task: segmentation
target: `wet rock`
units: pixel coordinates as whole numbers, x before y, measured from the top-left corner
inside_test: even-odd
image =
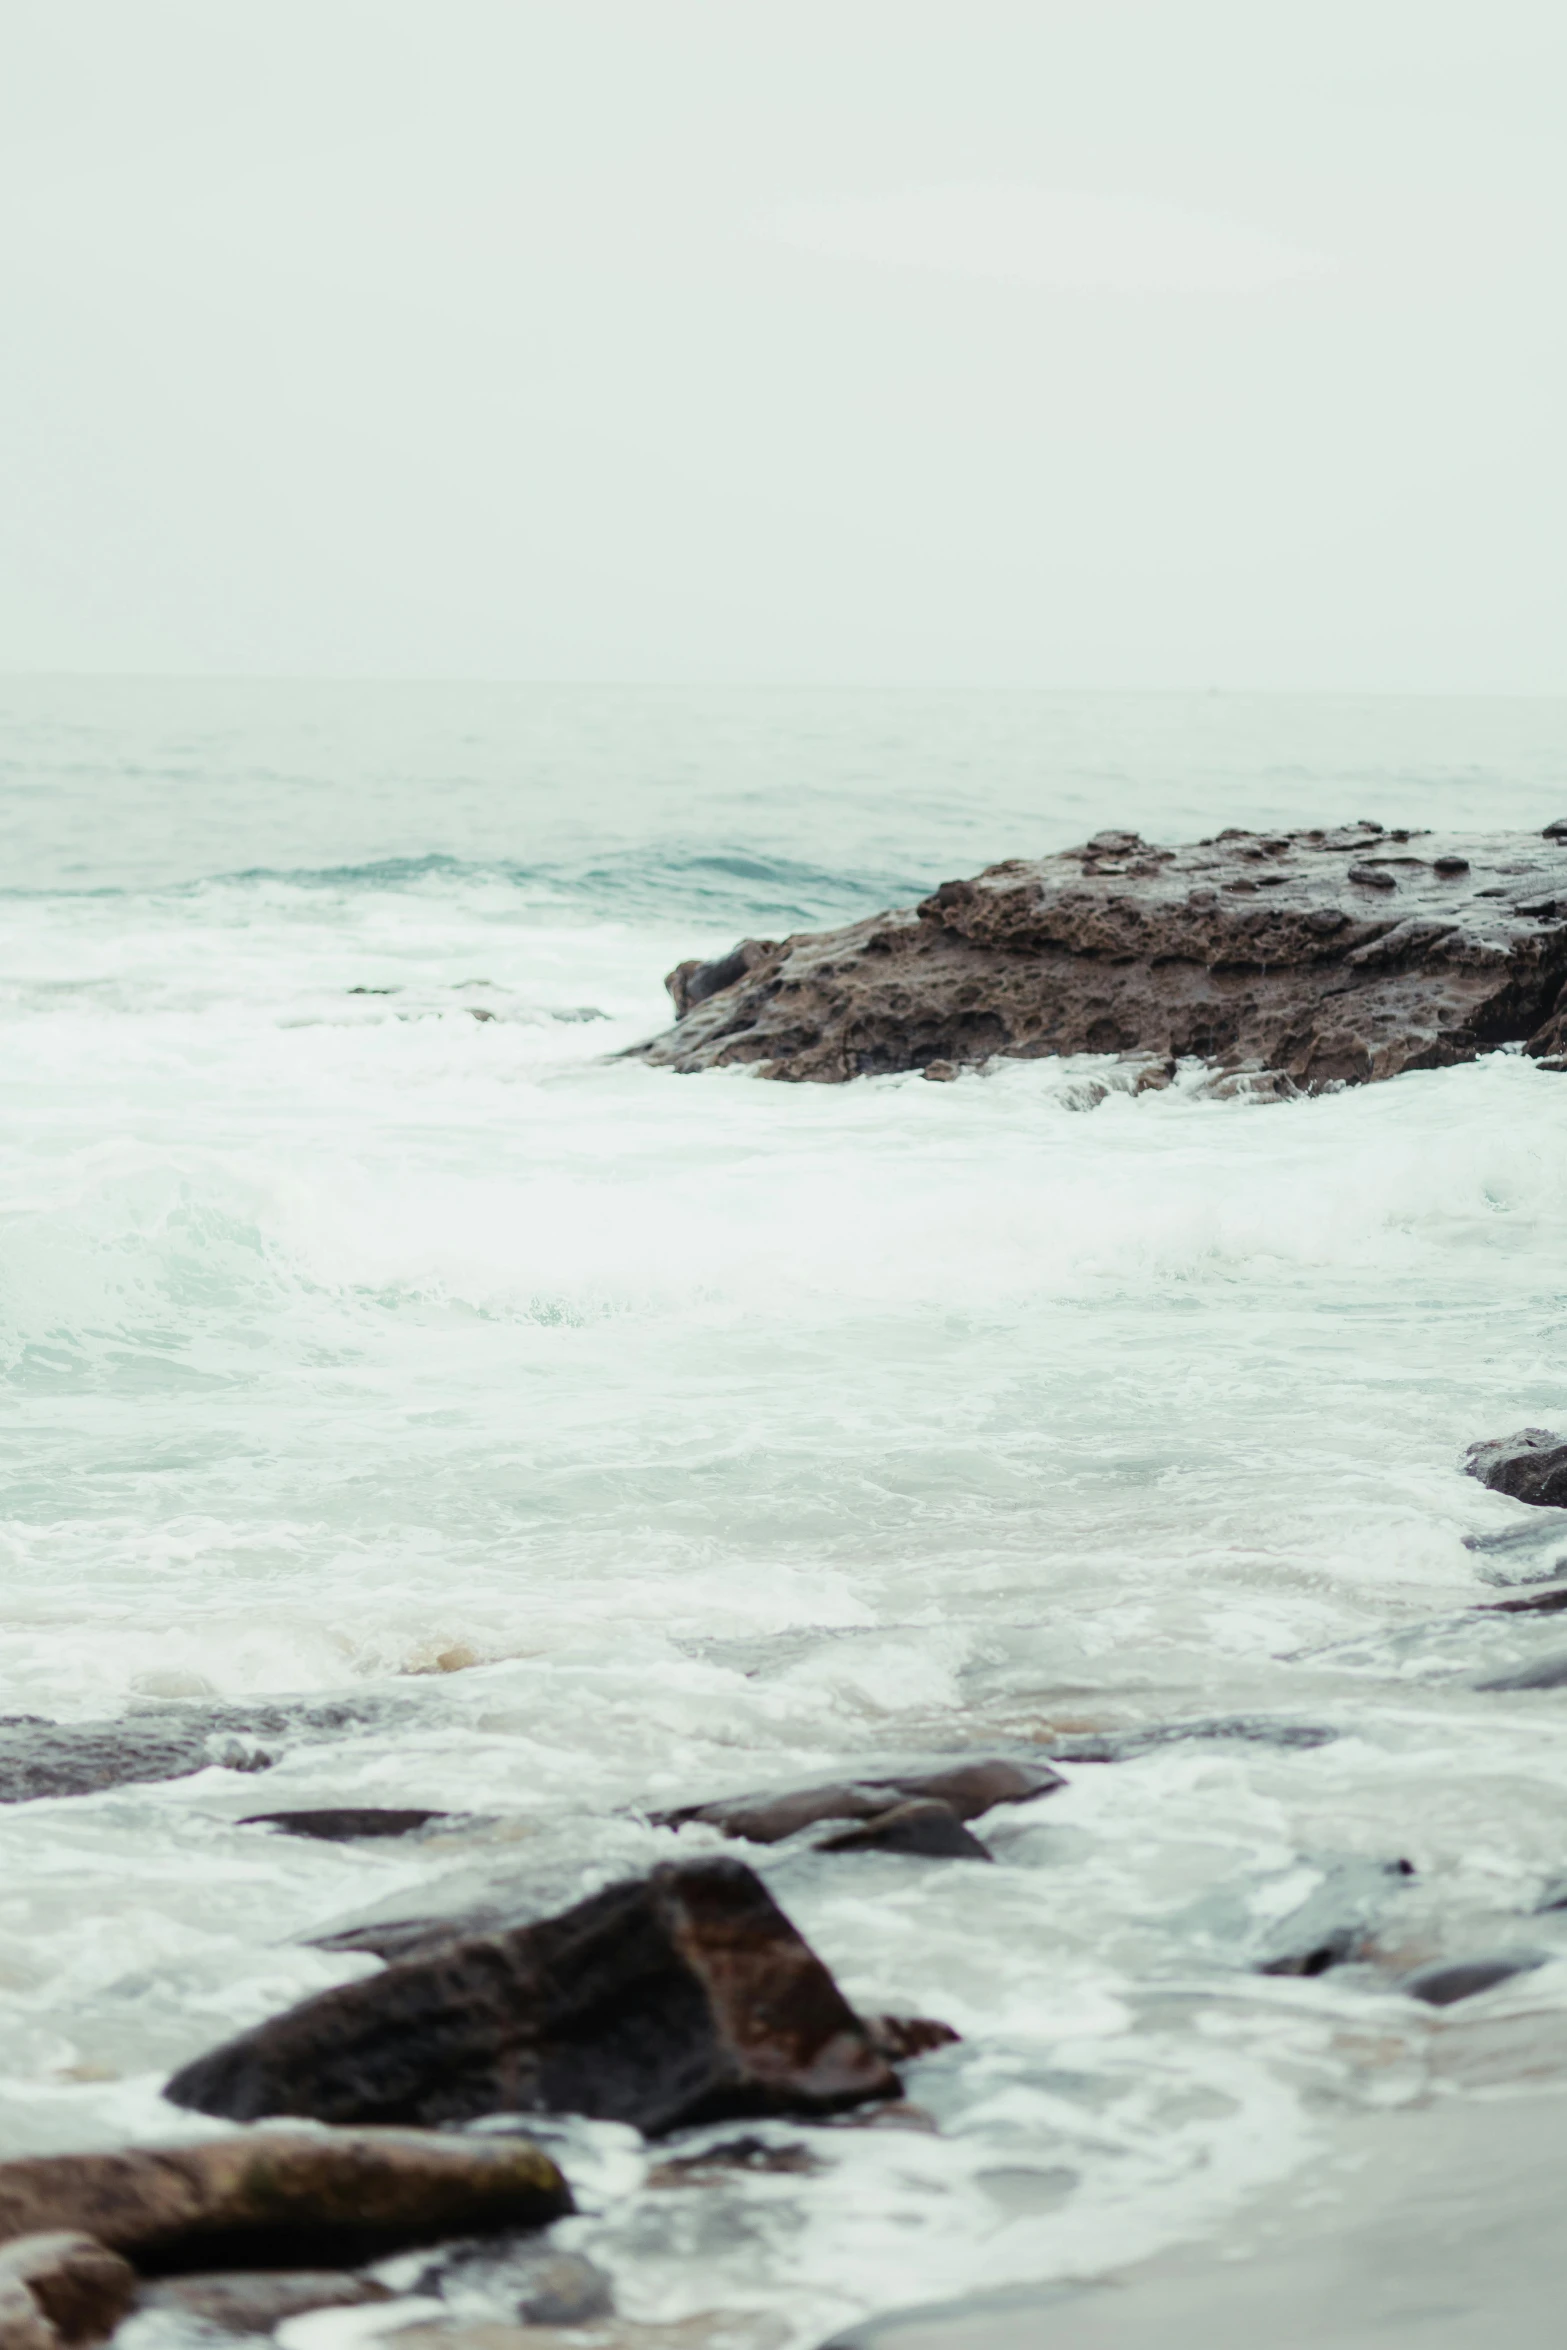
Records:
[[[444,1811],[363,1807],[291,1810],[249,1815],[237,1823],[242,1826],[269,1826],[291,1835],[330,1841],[401,1837],[452,1816]]]
[[[817,1842],[817,1851],[838,1853],[874,1850],[918,1857],[990,1861],[993,1856],[947,1803],[934,1798],[910,1799]]]
[[[1478,1690],[1488,1692],[1518,1692],[1559,1688],[1567,1684],[1567,1653],[1559,1652],[1505,1673],[1478,1680],[1474,1685]]]
[[[1028,1802],[1055,1791],[1067,1782],[1050,1764],[1026,1758],[980,1757],[925,1770],[821,1784],[771,1795],[747,1795],[650,1814],[655,1825],[678,1827],[695,1821],[711,1825],[730,1837],[763,1844],[781,1841],[805,1828],[834,1819],[870,1821],[901,1802],[929,1799],[943,1803],[959,1822],[973,1818],[1001,1804]]]
[[[1567,1586],[1557,1586],[1544,1591],[1534,1592],[1496,1602],[1478,1603],[1473,1612],[1548,1613],[1558,1612],[1567,1607]]]
[[[140,2308],[170,2312],[228,2334],[267,2334],[287,2319],[320,2308],[345,2308],[393,2299],[390,2289],[371,2278],[350,2272],[266,2270],[190,2275],[165,2279],[141,2288]]]
[[[1390,1895],[1402,1889],[1415,1874],[1412,1862],[1400,1858],[1385,1862],[1353,1860],[1333,1864],[1310,1897],[1269,1933],[1254,1963],[1257,1972],[1275,1976],[1310,1978],[1358,1958],[1365,1951]]]
[[[1319,1725],[1282,1722],[1263,1717],[1237,1716],[1149,1726],[1126,1730],[1062,1735],[1050,1747],[1053,1757],[1070,1763],[1109,1763],[1132,1759],[1167,1745],[1192,1741],[1229,1741],[1270,1746],[1284,1750],[1311,1750],[1335,1741],[1341,1734],[1337,1729]]]
[[[1286,834],[1227,833],[1176,851],[1117,832],[1055,857],[1004,862],[969,880],[946,882],[923,902],[833,931],[743,943],[730,956],[671,975],[678,1025],[638,1050],[650,1063],[686,1072],[745,1062],[778,1079],[839,1082],[861,1075],[980,1063],[996,1055],[1113,1054],[1199,1060],[1266,1099],[1453,1064],[1510,1041],[1545,1059],[1567,1044],[1567,840],[1553,833],[1458,841],[1418,834],[1399,840],[1368,824]]]
[[[829,2111],[900,2092],[898,2082],[828,1973],[750,1869],[725,1857],[656,1868],[648,1878],[612,1886],[561,1915],[511,1932],[463,1939],[312,1999],[186,2066],[164,2092],[176,2103],[242,2120],[292,2112],[334,2122],[455,2122],[494,2112],[562,2111],[634,2123],[651,2136],[698,2121],[755,2113]]]
[[[526,2137],[462,2137],[363,2129],[350,2132],[258,2133],[181,2146],[28,2158],[0,2164],[0,2238],[66,2229],[85,2231],[150,2274],[190,2270],[356,2263],[445,2237],[543,2225],[571,2210],[570,2191],[553,2161]]]
[[[215,1765],[242,1771],[264,1771],[275,1759],[275,1750],[286,1743],[356,1731],[386,1718],[389,1708],[382,1698],[290,1704],[224,1705],[174,1705],[113,1721],[71,1725],[14,1716],[0,1723],[0,1803],[87,1794],[124,1784],[155,1782],[191,1775]]]
[[[498,2255],[483,2247],[463,2247],[456,2255],[439,2259],[422,2272],[412,2288],[417,2295],[452,2289],[483,2292],[485,2299],[521,2325],[580,2327],[612,2314],[613,2296],[610,2278],[587,2257],[547,2246],[527,2251],[505,2250]]]
[[[0,2246],[0,2339],[9,2340],[11,2330],[27,2334],[30,2309],[52,2343],[74,2347],[107,2340],[130,2309],[139,2283],[132,2265],[93,2236],[73,2229],[19,2235]],[[3,2313],[10,2310],[10,2329]]]
[[[1545,1963],[1541,1954],[1516,1954],[1464,1961],[1440,1961],[1404,1977],[1400,1987],[1409,1994],[1433,2006],[1447,2006],[1466,1999]]]
[[[1530,1505],[1548,1507],[1567,1507],[1567,1437],[1543,1428],[1526,1428],[1505,1439],[1479,1441],[1468,1447],[1465,1471],[1489,1487]]]

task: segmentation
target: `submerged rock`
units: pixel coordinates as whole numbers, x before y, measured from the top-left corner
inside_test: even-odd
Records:
[[[1203,1719],[1102,1732],[1070,1733],[1055,1738],[1050,1751],[1058,1759],[1073,1763],[1110,1763],[1129,1760],[1171,1744],[1209,1741],[1264,1745],[1284,1750],[1313,1750],[1336,1740],[1342,1733],[1332,1727],[1279,1721],[1259,1716],[1235,1716]]]
[[[393,2299],[390,2289],[372,2278],[351,2272],[266,2270],[194,2274],[169,2278],[141,2288],[140,2308],[169,2312],[225,2334],[268,2334],[288,2318],[322,2308],[346,2308]]]
[[[925,901],[832,931],[743,943],[718,962],[681,965],[668,981],[679,1021],[637,1051],[651,1063],[685,1072],[749,1062],[774,1078],[830,1082],[886,1072],[953,1069],[993,1057],[1088,1053],[1148,1056],[1156,1066],[1193,1057],[1262,1096],[1351,1084],[1463,1061],[1508,1042],[1555,1066],[1567,1066],[1567,842],[1554,833],[1458,840],[1358,823],[1341,829],[1255,834],[1232,830],[1180,850],[1148,845],[1132,832],[1108,831],[1062,855],[1003,862],[968,880],[945,882]]]
[[[659,1867],[646,1879],[614,1885],[559,1916],[511,1932],[465,1938],[309,2000],[191,2063],[166,2086],[172,2102],[239,2120],[294,2113],[333,2122],[451,2123],[494,2112],[559,2111],[630,2122],[652,2135],[694,2122],[770,2112],[823,2112],[901,2093],[897,2078],[821,1963],[749,1868],[725,1857]]]
[[[939,1801],[958,1822],[974,1818],[999,1805],[1029,1802],[1067,1784],[1061,1774],[1046,1762],[993,1755],[885,1776],[822,1783],[773,1795],[751,1794],[650,1814],[654,1825],[677,1827],[695,1822],[713,1826],[729,1837],[766,1845],[783,1840],[806,1828],[831,1820],[871,1821],[910,1801]]]
[[[119,1785],[161,1781],[190,1775],[215,1766],[244,1771],[264,1771],[287,1742],[360,1730],[382,1719],[388,1711],[385,1700],[369,1698],[301,1703],[241,1705],[213,1704],[174,1705],[112,1721],[65,1725],[32,1717],[0,1719],[0,1804],[94,1793]]]
[[[432,1823],[443,1821],[452,1816],[444,1811],[363,1807],[291,1810],[249,1815],[237,1824],[241,1826],[269,1826],[287,1834],[325,1841],[349,1841],[368,1838],[394,1838],[411,1834]]]
[[[150,2273],[225,2267],[355,2263],[452,2236],[542,2226],[572,2209],[569,2189],[551,2158],[524,2136],[462,2137],[363,2129],[350,2132],[258,2133],[181,2146],[30,2158],[0,2164],[0,2238],[60,2229],[83,2230]]]
[[[1567,1436],[1532,1426],[1504,1439],[1483,1440],[1468,1446],[1465,1471],[1489,1487],[1530,1505],[1546,1507],[1567,1507]]]
[[[907,1800],[818,1842],[816,1850],[834,1853],[874,1850],[916,1857],[991,1861],[992,1855],[948,1803],[932,1798]]]
[[[1459,2002],[1540,1966],[1544,1961],[1540,1953],[1524,1953],[1461,1961],[1439,1961],[1404,1977],[1400,1988],[1429,2005],[1444,2006]]]

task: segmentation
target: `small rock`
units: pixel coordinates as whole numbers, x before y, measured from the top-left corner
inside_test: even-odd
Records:
[[[228,2334],[267,2334],[287,2319],[320,2308],[344,2308],[393,2299],[390,2289],[371,2278],[348,2271],[260,2271],[192,2274],[161,2280],[141,2288],[140,2308],[171,2312]]]
[[[1442,1961],[1423,1968],[1405,1977],[1400,1987],[1414,1997],[1434,2006],[1446,2006],[1468,1998],[1545,1963],[1538,1953],[1453,1962]]]
[[[189,2064],[164,2090],[174,2103],[244,2121],[287,2112],[334,2122],[456,2122],[495,2112],[560,2111],[634,2123],[647,2134],[748,2112],[824,2112],[900,2093],[899,2084],[825,1968],[749,1868],[717,1857],[656,1868],[649,1877],[612,1886],[559,1916],[507,1932],[462,1939],[311,1999]]]
[[[95,2237],[73,2229],[19,2235],[0,2246],[0,2299],[19,2317],[24,2317],[13,2288],[21,2289],[55,2341],[69,2347],[107,2340],[130,2308],[137,2292],[137,2276],[130,2263]]]
[[[415,1809],[357,1808],[325,1808],[281,1811],[244,1817],[238,1825],[266,1825],[291,1835],[330,1841],[346,1841],[364,1838],[401,1837],[432,1823],[452,1816],[442,1811]]]
[[[1397,886],[1397,877],[1386,869],[1364,864],[1357,864],[1349,866],[1347,876],[1350,882],[1386,891],[1394,890]]]
[[[610,2278],[585,2256],[547,2246],[534,2251],[492,2253],[487,2247],[465,2248],[454,2257],[437,2261],[421,2273],[411,2291],[424,2296],[450,2287],[478,2289],[489,2302],[506,2308],[513,2319],[528,2326],[580,2326],[608,2316],[614,2311]]]
[[[985,1756],[923,1771],[812,1786],[773,1795],[747,1795],[650,1815],[655,1825],[677,1827],[694,1821],[714,1826],[728,1836],[762,1844],[780,1841],[806,1828],[831,1819],[872,1820],[901,1799],[931,1798],[944,1802],[960,1821],[974,1818],[1001,1804],[1029,1802],[1067,1784],[1061,1773],[1042,1761]]]
[[[1542,837],[1553,840],[1567,840],[1567,817],[1546,824],[1542,831]]]
[[[464,2137],[370,2130],[236,2136],[180,2146],[22,2159],[0,2164],[0,2238],[63,2229],[82,2230],[133,2259],[144,2273],[235,2267],[357,2263],[443,2237],[540,2226],[571,2210],[569,2189],[553,2161],[526,2137]]]
[[[945,1801],[915,1797],[817,1842],[816,1850],[835,1853],[872,1850],[922,1857],[991,1861],[992,1855]]]
[[[881,2015],[867,2019],[867,2029],[873,2043],[891,2064],[901,2064],[960,2042],[961,2036],[953,2027],[932,2018]]]
[[[956,1081],[958,1069],[951,1061],[937,1058],[928,1062],[922,1072],[924,1079],[931,1082],[947,1083]]]
[[[1530,1427],[1504,1439],[1478,1441],[1467,1448],[1465,1471],[1489,1487],[1533,1506],[1567,1507],[1567,1437],[1543,1428]]]

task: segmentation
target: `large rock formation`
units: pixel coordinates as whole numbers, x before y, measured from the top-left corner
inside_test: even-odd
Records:
[[[1132,832],[1101,832],[1084,847],[1039,860],[1011,860],[942,887],[921,903],[830,932],[743,943],[718,962],[683,964],[668,978],[678,1025],[638,1050],[650,1062],[685,1072],[749,1062],[773,1078],[830,1082],[918,1068],[938,1076],[991,1057],[1110,1052],[1144,1057],[1153,1083],[1191,1057],[1266,1094],[1310,1091],[1464,1061],[1511,1042],[1554,1067],[1567,1068],[1567,821],[1542,834],[1463,839],[1358,824],[1330,831],[1258,834],[1231,831],[1181,850],[1149,846]]]
[[[728,1858],[657,1867],[648,1878],[614,1885],[559,1916],[508,1932],[462,1938],[309,2000],[189,2064],[165,2089],[172,2102],[238,2120],[288,2113],[334,2122],[452,2123],[495,2112],[560,2111],[631,2122],[651,2135],[698,2121],[769,2112],[825,2112],[901,2093],[898,2079],[822,1964],[749,1868]]]

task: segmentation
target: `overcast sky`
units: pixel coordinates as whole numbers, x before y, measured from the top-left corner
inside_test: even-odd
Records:
[[[1567,691],[1567,10],[1554,0],[0,0],[0,668],[569,678]]]

